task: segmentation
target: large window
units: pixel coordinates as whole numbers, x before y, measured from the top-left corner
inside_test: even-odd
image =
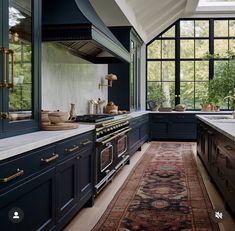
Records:
[[[164,32],[157,37],[147,45],[147,100],[154,99],[155,95],[160,91],[164,94],[166,99],[164,105],[173,107],[179,103],[185,104],[189,110],[200,109],[203,98],[207,93],[209,80],[217,76],[222,65],[226,65],[228,61],[228,51],[235,51],[235,19],[189,19],[187,20],[179,20]],[[208,60],[204,57],[208,54],[218,54],[216,58]],[[222,108],[225,108],[229,105],[225,103]]]

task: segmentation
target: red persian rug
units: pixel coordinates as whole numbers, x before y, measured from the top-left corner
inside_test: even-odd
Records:
[[[197,168],[193,152],[194,143],[160,142],[152,142],[150,146],[141,159],[132,171],[123,185],[117,193],[92,231],[112,231],[116,230],[125,231],[195,231],[215,231],[219,230],[217,224],[213,222],[211,217],[212,211],[212,207],[202,180]]]

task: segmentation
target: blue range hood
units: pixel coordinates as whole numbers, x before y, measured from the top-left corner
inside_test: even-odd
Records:
[[[42,41],[55,41],[68,48],[72,53],[81,57],[93,63],[111,63],[130,62],[130,54],[122,45],[107,27],[99,17],[94,9],[88,0],[42,0]]]

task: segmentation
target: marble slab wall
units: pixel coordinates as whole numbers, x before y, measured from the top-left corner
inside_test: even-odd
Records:
[[[108,72],[108,64],[92,64],[82,59],[71,54],[64,48],[55,43],[43,43],[42,48],[42,110],[52,110],[69,111],[71,102],[75,104],[75,110],[77,114],[83,114],[88,113],[88,100],[101,98],[107,101],[108,92],[106,87],[100,90],[98,87],[99,82],[103,79]]]

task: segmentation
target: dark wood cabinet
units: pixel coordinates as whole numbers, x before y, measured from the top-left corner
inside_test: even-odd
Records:
[[[127,110],[127,111],[139,109],[140,107],[140,79],[141,51],[141,47],[143,43],[141,39],[132,27],[109,27],[112,32],[119,40],[126,49],[130,52],[131,58],[131,63],[109,64],[108,68],[108,72],[116,74],[119,80],[114,82],[112,88],[108,88],[108,97],[109,101],[114,101],[116,105],[118,105],[120,110]]]
[[[50,230],[54,228],[60,231],[72,217],[86,204],[91,207],[94,202],[93,192],[94,184],[93,167],[94,169],[94,131],[72,137],[67,139],[9,159],[0,162],[1,173],[0,174],[0,217],[4,218],[2,224],[3,230]],[[24,213],[24,218],[22,222],[15,224],[8,219],[8,212],[15,207],[20,208]]]
[[[0,28],[0,96],[0,138],[12,136],[29,132],[35,131],[39,129],[40,99],[40,54],[41,32],[41,0],[24,0],[20,1],[16,0],[2,0],[0,6],[1,23]]]
[[[129,146],[129,154],[132,155],[140,148],[143,143],[149,140],[149,115],[147,114],[131,119],[130,121],[130,125],[131,129],[128,134]]]
[[[197,121],[198,126],[197,137],[197,152],[208,172],[211,178],[221,193],[227,205],[235,215],[235,202],[234,204],[235,191],[235,142],[231,140],[219,132],[200,120]]]
[[[188,114],[178,113],[174,114],[164,113],[156,114],[158,113],[150,113],[150,131],[151,135],[150,135],[152,140],[196,140],[196,134],[197,132],[196,127],[197,129],[195,114]]]

